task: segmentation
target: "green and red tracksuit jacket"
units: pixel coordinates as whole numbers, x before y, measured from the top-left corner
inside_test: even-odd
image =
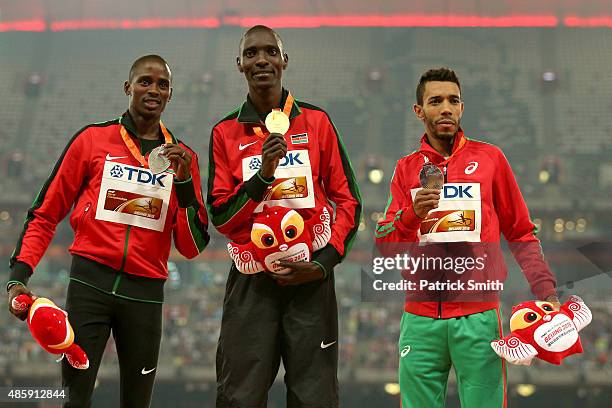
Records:
[[[137,168],[142,167],[127,147],[119,133],[122,124],[136,145],[140,146],[130,115],[126,112],[122,117],[103,123],[88,125],[75,134],[67,145],[28,212],[23,230],[10,260],[11,272],[9,282],[20,282],[26,284],[50,243],[57,225],[71,210],[70,223],[74,231],[74,240],[68,251],[75,256],[78,268],[73,265],[70,278],[122,297],[159,302],[163,299],[163,283],[168,275],[167,264],[173,236],[176,248],[184,257],[193,258],[202,252],[209,240],[207,229],[208,220],[202,196],[197,155],[184,144],[172,136],[173,140],[192,155],[191,180],[173,183],[163,230],[158,231],[137,226],[97,219],[96,212],[105,164],[110,161],[124,172],[147,181],[151,174],[144,167],[142,177]]]
[[[466,138],[461,129],[454,140],[452,155],[447,160],[428,143],[426,135],[422,137],[419,150],[399,160],[392,178],[388,203],[383,217],[378,223],[376,233],[377,246],[381,248],[394,243],[419,243],[421,249],[426,242],[449,243],[467,242],[477,245],[492,243],[499,245],[500,233],[504,234],[512,252],[528,281],[532,292],[539,300],[555,293],[556,281],[544,259],[539,241],[535,234],[535,225],[530,221],[529,213],[509,163],[500,149],[490,144]],[[445,175],[445,186],[441,196],[454,195],[459,191],[467,191],[470,196],[470,209],[462,213],[473,219],[465,229],[471,231],[454,231],[440,229],[440,224],[429,230],[431,223],[424,228],[421,222],[427,222],[416,215],[413,208],[413,195],[421,186],[419,173],[426,162],[436,164]],[[446,301],[411,301],[407,299],[404,311],[419,315],[438,318],[449,318],[480,312],[498,307],[498,300],[460,302]],[[501,258],[502,277],[506,277],[507,267]]]
[[[264,180],[258,172],[261,162],[261,152],[264,139],[255,134],[254,127],[258,126],[267,134],[261,119],[248,97],[243,104],[213,127],[209,147],[209,172],[207,204],[213,225],[229,239],[238,243],[248,243],[255,213],[260,211],[264,203],[294,208],[306,219],[315,213],[314,207],[325,206],[333,214],[332,201],[335,206],[331,238],[327,246],[313,254],[313,261],[318,263],[328,275],[334,266],[342,260],[350,248],[360,222],[362,204],[359,191],[350,161],[337,130],[326,112],[315,106],[299,101],[294,101],[290,114],[290,127],[285,136],[288,151],[286,157],[281,160],[272,180]],[[283,90],[281,108],[285,103],[289,92]]]

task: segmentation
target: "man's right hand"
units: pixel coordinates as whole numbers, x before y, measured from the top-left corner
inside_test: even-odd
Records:
[[[264,142],[262,148],[262,165],[260,171],[261,176],[268,179],[273,177],[280,160],[282,158],[287,154],[287,145],[285,141],[284,136],[278,133],[271,133]]]
[[[413,202],[413,206],[415,214],[420,218],[424,219],[431,210],[438,207],[439,202],[440,198],[440,194],[441,190],[435,189],[421,188],[423,189],[418,190],[416,194]]]
[[[34,296],[28,288],[20,284],[15,284],[9,289],[8,296],[8,304],[9,310],[12,314],[18,318],[23,321],[27,319],[28,310],[20,311],[15,310],[12,306],[12,300],[21,294],[26,294],[36,300],[36,296]]]

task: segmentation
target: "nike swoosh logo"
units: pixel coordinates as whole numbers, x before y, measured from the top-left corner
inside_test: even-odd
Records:
[[[117,159],[127,158],[127,156],[112,156],[109,154],[106,155],[106,160],[109,161],[111,161]]]
[[[239,148],[240,152],[241,151],[254,144],[258,142],[256,141],[253,142],[245,145],[242,145],[242,143],[240,143]]]
[[[141,372],[142,375],[146,375],[152,372],[157,368],[155,367],[149,370],[145,370],[144,366]]]
[[[320,345],[321,349],[325,349],[336,343],[336,341],[332,342],[328,344],[324,344],[323,340]]]

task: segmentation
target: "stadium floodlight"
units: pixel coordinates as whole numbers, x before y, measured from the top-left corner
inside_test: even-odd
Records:
[[[361,232],[365,231],[366,229],[366,224],[364,220],[361,220],[360,225],[359,223],[358,231]]]
[[[400,391],[400,387],[398,383],[387,383],[386,385],[385,383],[384,389],[387,394],[394,395],[399,395]]]
[[[376,168],[369,170],[368,175],[369,181],[374,184],[380,184],[384,177],[384,173],[383,170]]]
[[[543,81],[548,82],[554,82],[557,78],[556,73],[552,71],[545,71],[544,73],[543,71],[542,77]]]
[[[558,233],[560,233],[564,231],[565,229],[565,221],[561,218],[556,218],[554,224],[554,231]]]
[[[516,391],[519,396],[524,397],[529,397],[533,395],[536,391],[536,386],[532,384],[518,384],[516,387]]]

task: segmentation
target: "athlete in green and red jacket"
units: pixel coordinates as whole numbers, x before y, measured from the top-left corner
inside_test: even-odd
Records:
[[[463,109],[459,82],[453,71],[442,68],[426,72],[421,78],[417,91],[417,104],[413,107],[417,117],[424,122],[426,133],[422,138],[419,150],[399,160],[392,179],[389,200],[384,216],[377,226],[376,239],[379,249],[398,243],[418,243],[422,252],[425,244],[432,244],[430,248],[458,247],[456,243],[469,243],[471,247],[499,245],[500,234],[504,234],[537,299],[551,301],[558,306],[554,278],[543,258],[539,242],[534,233],[535,229],[509,164],[500,149],[492,145],[466,138],[459,125]],[[462,407],[504,407],[506,403],[505,392],[505,366],[489,345],[490,341],[502,337],[498,297],[472,301],[446,301],[431,299],[419,301],[407,296],[402,321],[400,341],[400,367],[399,374],[403,407],[444,407],[448,373],[452,364],[456,369]],[[425,163],[437,165],[444,177],[443,189],[422,188],[419,174]],[[443,220],[450,216],[464,216],[461,228],[456,227],[457,223],[444,225]],[[496,276],[505,277],[506,269],[502,258],[501,265],[496,265]]]

